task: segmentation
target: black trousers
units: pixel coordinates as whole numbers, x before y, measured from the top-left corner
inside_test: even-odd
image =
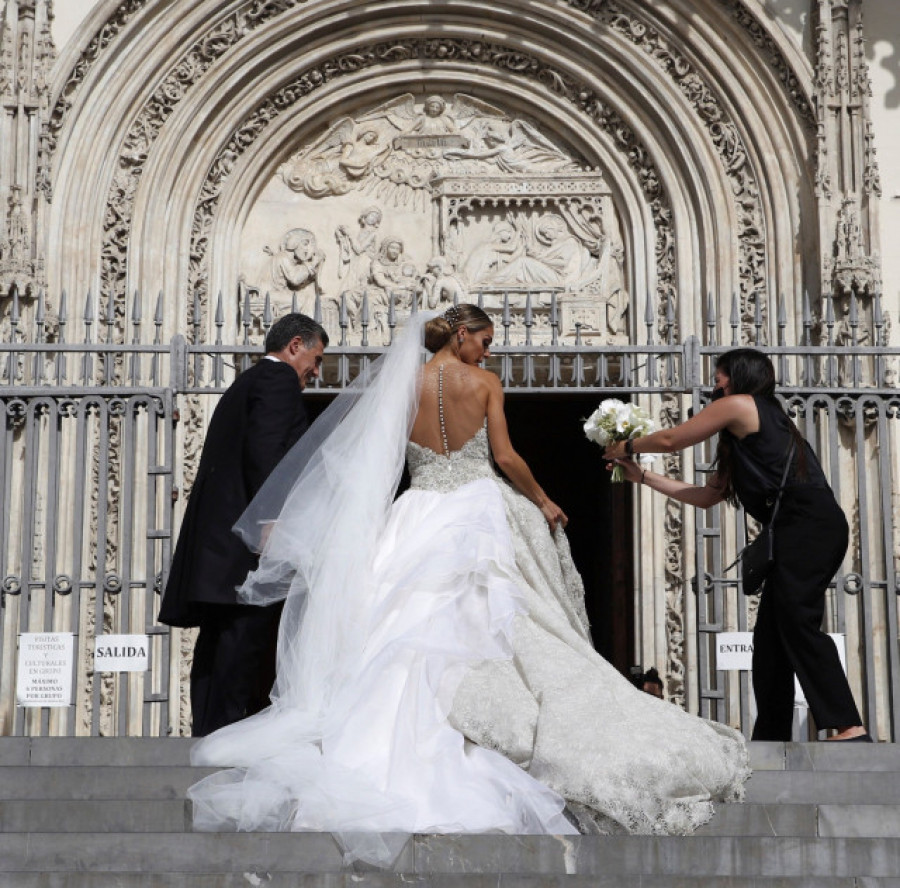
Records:
[[[192,736],[204,736],[223,726],[236,722],[265,708],[274,683],[278,625],[283,603],[263,607],[248,605],[206,605],[195,647],[191,675]]]
[[[762,592],[754,635],[753,682],[758,714],[752,736],[753,740],[786,741],[791,740],[794,705],[794,678],[796,674],[818,729],[857,725],[862,722],[832,639],[821,629],[824,613],[826,588],[841,564],[848,545],[848,525],[845,517],[829,488],[793,487],[785,490],[775,528],[775,567]]]

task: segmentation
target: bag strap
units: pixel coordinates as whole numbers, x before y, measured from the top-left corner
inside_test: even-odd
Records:
[[[780,485],[778,489],[770,518],[764,527],[772,526],[779,508],[782,494],[785,487],[787,478],[796,444],[796,440],[791,434],[791,441],[786,458],[785,464]],[[751,544],[747,543],[737,554],[736,559],[721,571],[726,573],[738,564],[741,560],[743,553],[748,549]],[[746,512],[745,514],[745,528],[746,526]]]
[[[773,524],[778,511],[783,491],[785,487],[787,478],[792,461],[793,454],[795,449],[796,441],[792,433],[791,438],[791,442],[785,462],[785,466],[772,511],[768,524]]]

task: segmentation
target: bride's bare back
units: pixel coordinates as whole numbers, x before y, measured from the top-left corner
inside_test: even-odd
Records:
[[[481,429],[487,416],[490,389],[486,370],[457,361],[441,361],[434,359],[423,368],[419,406],[410,437],[413,442],[439,453],[445,452],[441,428],[439,402],[439,386],[442,394],[444,425],[447,437],[447,446],[450,451],[457,451]]]

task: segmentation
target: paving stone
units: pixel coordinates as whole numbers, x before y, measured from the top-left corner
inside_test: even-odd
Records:
[[[124,832],[178,832],[191,831],[191,805],[186,799],[177,798],[162,800],[105,799],[101,800],[30,800],[20,799],[0,801],[0,832],[30,832],[34,833],[85,832],[101,833]]]
[[[819,828],[819,835],[825,837],[843,836],[848,837],[874,837],[895,838],[900,836],[900,805],[820,805],[818,810]]]
[[[785,770],[785,743],[779,742],[750,742],[748,747],[750,763],[753,770]]]
[[[786,766],[788,770],[821,770],[847,772],[866,771],[870,772],[889,771],[900,772],[900,744],[877,743],[871,744],[831,742],[826,741],[817,743],[786,743]]]
[[[0,767],[5,766],[25,766],[29,765],[30,743],[29,738],[8,737],[0,738]]]
[[[183,799],[189,786],[217,769],[181,767],[131,767],[44,766],[30,768],[0,767],[0,798],[41,799],[162,798]]]
[[[191,738],[85,738],[32,738],[31,764],[44,766],[63,765],[105,766],[189,766],[190,747],[197,741]]]
[[[765,804],[777,803],[792,804],[895,804],[900,798],[900,772],[850,772],[796,771],[774,772],[760,771],[754,773],[746,786],[745,802]]]
[[[729,804],[716,806],[716,812],[712,820],[698,829],[695,835],[712,836],[807,836],[812,837],[817,835],[817,811],[815,805],[788,805]]]

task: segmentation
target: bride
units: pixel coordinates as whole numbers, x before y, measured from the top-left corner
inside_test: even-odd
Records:
[[[192,749],[194,765],[229,767],[192,786],[195,829],[309,830],[334,832],[349,858],[388,864],[410,833],[470,832],[686,834],[711,817],[713,800],[740,799],[749,770],[741,734],[639,691],[592,649],[580,583],[564,536],[565,514],[546,495],[509,441],[499,378],[477,366],[489,352],[494,326],[477,306],[460,305],[437,317],[413,316],[402,339],[339,396],[273,474],[235,528],[261,559],[241,591],[246,600],[262,604],[286,597],[279,635],[278,674],[269,709],[206,737]],[[406,458],[412,488],[393,502]],[[421,368],[422,325],[432,359]]]

